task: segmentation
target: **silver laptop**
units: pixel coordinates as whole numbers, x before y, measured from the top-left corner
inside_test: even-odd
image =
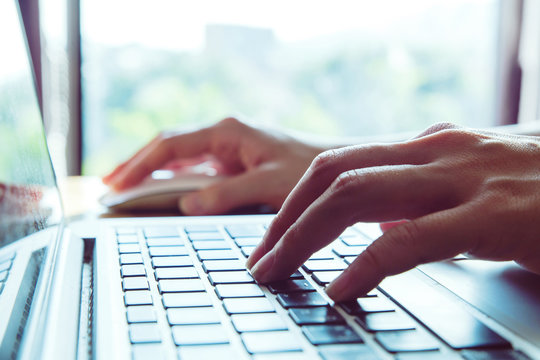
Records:
[[[333,279],[381,233],[376,224],[359,224],[346,230],[334,243],[318,252],[287,280],[270,284],[256,284],[243,265],[247,257],[261,238],[272,217],[259,215],[204,217],[97,219],[66,223],[47,150],[23,34],[15,0],[0,1],[0,145],[1,149],[0,172],[0,359],[250,359],[540,359],[540,277],[524,271],[512,263],[492,263],[459,258],[425,266],[388,279],[366,296],[347,303],[334,304],[322,290]]]

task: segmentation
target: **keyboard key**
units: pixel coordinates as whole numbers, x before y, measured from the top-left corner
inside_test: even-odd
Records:
[[[341,275],[342,271],[316,271],[312,273],[313,280],[318,284],[322,286],[324,286],[330,283],[331,282],[340,275]]]
[[[247,332],[269,331],[288,330],[287,326],[284,320],[276,313],[266,313],[262,314],[237,314],[231,316],[231,320],[235,329],[240,333]]]
[[[179,235],[178,231],[177,231],[176,227],[168,226],[161,226],[157,227],[146,227],[143,231],[146,238],[151,238],[172,237],[178,237]]]
[[[381,296],[376,297],[368,297],[358,298],[356,301],[348,302],[340,304],[347,313],[354,315],[363,313],[382,312],[386,312],[395,311],[397,307],[393,302]]]
[[[465,360],[530,360],[532,359],[520,351],[513,350],[509,349],[504,350],[498,349],[494,349],[492,350],[470,350],[462,351],[461,354]]]
[[[144,323],[145,324],[129,324],[129,333],[130,339],[132,344],[143,343],[154,343],[161,342],[161,334],[158,325],[149,323],[148,324]]]
[[[267,299],[263,297],[258,297],[256,298],[228,298],[223,300],[223,305],[226,311],[229,315],[234,314],[261,313],[274,312],[274,307],[271,302]]]
[[[256,246],[261,242],[262,238],[263,237],[257,237],[249,238],[251,237],[247,237],[245,238],[238,238],[234,239],[235,243],[240,247],[247,246]]]
[[[219,324],[209,324],[205,325],[192,325],[172,326],[172,332],[174,341],[177,346],[192,345],[217,344],[225,344],[229,342],[225,328]]]
[[[183,346],[178,348],[178,355],[179,359],[184,360],[199,360],[208,359],[231,360],[236,360],[242,357],[237,353],[235,351],[233,347],[229,345],[209,345],[197,346],[193,345],[191,346]]]
[[[121,268],[121,277],[138,276],[146,276],[146,271],[143,264],[136,264],[134,265],[122,265]]]
[[[161,344],[132,344],[132,360],[145,360],[149,359],[156,360],[167,360]]]
[[[210,281],[212,285],[220,284],[235,283],[254,283],[254,280],[250,274],[246,271],[221,271],[219,272],[209,272],[208,276]]]
[[[6,270],[2,271],[0,271],[0,282],[4,282],[7,278],[8,274],[8,271]]]
[[[134,227],[119,227],[115,229],[117,235],[132,235],[137,234],[137,229]]]
[[[139,244],[119,244],[118,248],[118,252],[121,254],[136,253],[140,253],[140,248]]]
[[[334,309],[330,307],[315,307],[313,308],[293,308],[289,309],[289,314],[290,316],[296,324],[301,326],[306,325],[333,324],[345,324],[345,319]]]
[[[117,243],[120,244],[138,244],[138,239],[137,235],[118,235],[117,238]]]
[[[258,332],[252,333],[248,332],[241,335],[242,339],[247,351],[251,354],[280,352],[295,351],[301,351],[302,349],[299,341],[293,334],[288,331],[272,331],[270,332]]]
[[[169,257],[158,257],[152,258],[152,265],[154,268],[167,267],[182,267],[193,266],[193,263],[189,256],[173,256]]]
[[[11,268],[12,262],[12,260],[8,260],[1,263],[0,264],[0,271],[7,271]]]
[[[128,323],[140,323],[153,322],[157,322],[157,317],[155,312],[153,306],[128,306],[126,314]]]
[[[5,284],[5,282],[1,282],[0,285],[0,294],[1,294],[4,288]]]
[[[356,260],[357,256],[346,256],[342,259],[346,262],[345,263],[349,265]]]
[[[306,292],[315,291],[315,289],[308,281],[304,279],[296,280],[291,280],[286,280],[270,283],[266,285],[272,294],[283,293]]]
[[[265,231],[260,225],[254,224],[240,224],[236,225],[232,225],[226,226],[226,230],[232,238],[245,237],[262,237]]]
[[[220,250],[231,249],[231,246],[225,241],[222,240],[218,241],[193,241],[192,243],[195,250]]]
[[[389,352],[394,353],[399,352],[422,351],[430,351],[439,349],[439,344],[433,336],[423,331],[413,330],[409,331],[381,332],[375,333],[375,339]]]
[[[371,244],[372,240],[368,238],[361,235],[357,236],[347,237],[344,237],[341,239],[346,245],[351,246],[367,246]]]
[[[328,301],[323,298],[319,293],[315,292],[303,292],[301,293],[278,294],[277,299],[280,304],[285,308],[307,307],[328,306]]]
[[[147,239],[147,246],[150,247],[171,246],[184,246],[184,244],[182,240],[178,237],[173,237],[169,238],[151,238]]]
[[[202,250],[198,251],[198,256],[201,261],[206,260],[221,260],[238,259],[238,257],[234,251],[230,250]]]
[[[241,251],[244,256],[247,257],[251,256],[252,252],[255,250],[256,246],[243,246],[242,248],[241,246]]]
[[[410,318],[402,313],[398,312],[384,312],[382,313],[378,313],[360,314],[355,319],[358,324],[362,326],[365,330],[370,332],[402,330],[414,330],[416,326],[415,322]]]
[[[310,272],[317,271],[340,270],[344,270],[347,266],[342,260],[338,259],[333,259],[331,260],[310,260],[306,261],[304,265],[302,266],[304,270]]]
[[[196,292],[205,291],[204,283],[199,279],[172,279],[170,280],[159,280],[158,286],[160,293],[188,292]]]
[[[341,345],[326,345],[318,346],[319,353],[324,360],[377,360],[382,359],[371,348],[364,344],[343,344]]]
[[[146,277],[145,277],[139,276],[141,277],[128,277],[123,279],[122,282],[122,286],[124,291],[133,290],[149,290],[149,285],[147,280]]]
[[[183,246],[163,246],[161,247],[149,247],[149,252],[151,257],[177,256],[188,255],[188,253],[187,249]]]
[[[310,325],[302,327],[302,331],[313,345],[334,344],[357,343],[361,343],[363,342],[360,336],[348,325]]]
[[[136,264],[143,264],[143,260],[141,254],[123,254],[119,256],[120,263],[121,265]]]
[[[420,352],[405,352],[396,354],[395,360],[463,360],[464,358],[456,354],[448,353],[443,353],[439,351],[424,351]],[[493,358],[481,359],[484,360],[494,360]],[[510,359],[504,358],[498,360],[508,360]]]
[[[420,279],[413,273],[405,273],[398,276],[389,278],[383,282],[381,288],[404,307],[417,319],[432,331],[451,347],[455,349],[463,349],[493,347],[511,347],[510,343],[479,321],[466,310],[454,301]]]
[[[350,227],[346,229],[345,229],[340,236],[341,237],[346,238],[351,237],[355,237],[359,235],[359,233],[355,228],[351,227]]]
[[[356,256],[363,252],[367,247],[368,246],[349,246],[342,242],[340,243],[336,243],[332,245],[332,249],[337,255],[341,257],[350,256]]]
[[[170,325],[183,325],[206,324],[216,324],[220,323],[219,313],[212,307],[192,307],[190,308],[171,308],[167,309],[167,317]]]
[[[187,233],[204,232],[218,232],[218,230],[217,226],[213,225],[204,225],[206,224],[195,225],[191,224],[193,225],[187,225],[183,228]]]
[[[223,271],[240,270],[244,270],[246,269],[244,260],[206,260],[202,262],[205,272],[214,271]]]
[[[331,249],[329,248],[323,248],[311,255],[309,259],[312,260],[330,260],[335,258],[335,256]]]
[[[202,233],[192,233],[188,234],[188,239],[191,241],[209,241],[224,240],[225,238],[221,233],[217,232],[206,232]]]
[[[370,239],[376,240],[374,239],[376,239],[382,235],[382,231],[379,224],[377,223],[364,223],[359,226],[356,226],[355,229],[356,230],[363,235]]]
[[[304,279],[304,276],[300,273],[301,272],[297,270],[288,278],[291,279]]]
[[[173,267],[169,268],[155,268],[155,280],[170,279],[184,279],[199,278],[198,273],[194,267]]]
[[[254,284],[220,284],[215,287],[216,293],[220,299],[228,298],[251,297],[261,297],[265,295],[258,285]]]
[[[197,307],[212,306],[212,302],[210,296],[205,292],[194,292],[192,293],[167,293],[163,294],[162,299],[163,305],[167,308],[173,308],[177,307],[181,308],[186,307]]]
[[[144,290],[141,290],[137,291],[129,291],[124,294],[124,298],[125,304],[126,306],[137,305],[151,305],[153,304],[152,297],[150,291]]]

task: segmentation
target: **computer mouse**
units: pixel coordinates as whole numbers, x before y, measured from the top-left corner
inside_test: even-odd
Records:
[[[165,210],[178,209],[178,202],[181,197],[189,193],[201,189],[224,179],[227,175],[220,175],[210,168],[202,170],[194,171],[192,167],[189,172],[184,169],[168,170],[156,170],[137,185],[119,192],[110,191],[100,198],[100,203],[112,210],[117,211]]]

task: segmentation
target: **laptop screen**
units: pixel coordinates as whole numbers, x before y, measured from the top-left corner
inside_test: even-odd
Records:
[[[22,31],[18,12],[14,1],[0,1],[0,47],[2,54],[0,58],[0,147],[1,151],[0,166],[0,249],[26,236],[58,223],[61,217],[60,201],[45,141],[40,111],[38,105],[25,39]]]
[[[62,216],[60,199],[45,139],[43,126],[25,38],[16,0],[0,1],[0,191],[0,306],[2,310],[0,317],[0,357],[16,358],[29,323],[30,314],[40,311],[41,306],[35,300],[44,298],[38,295],[45,291],[50,267],[48,257],[56,251],[49,251],[59,238],[59,226]]]

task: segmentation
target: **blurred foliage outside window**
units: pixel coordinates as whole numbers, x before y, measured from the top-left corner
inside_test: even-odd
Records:
[[[497,1],[489,0],[337,1],[277,1],[264,3],[245,0],[222,1],[133,0],[82,0],[83,68],[83,174],[101,175],[126,158],[163,129],[205,126],[227,116],[235,115],[252,122],[327,136],[369,136],[394,132],[420,130],[436,122],[447,121],[475,127],[488,126],[493,123]]]

